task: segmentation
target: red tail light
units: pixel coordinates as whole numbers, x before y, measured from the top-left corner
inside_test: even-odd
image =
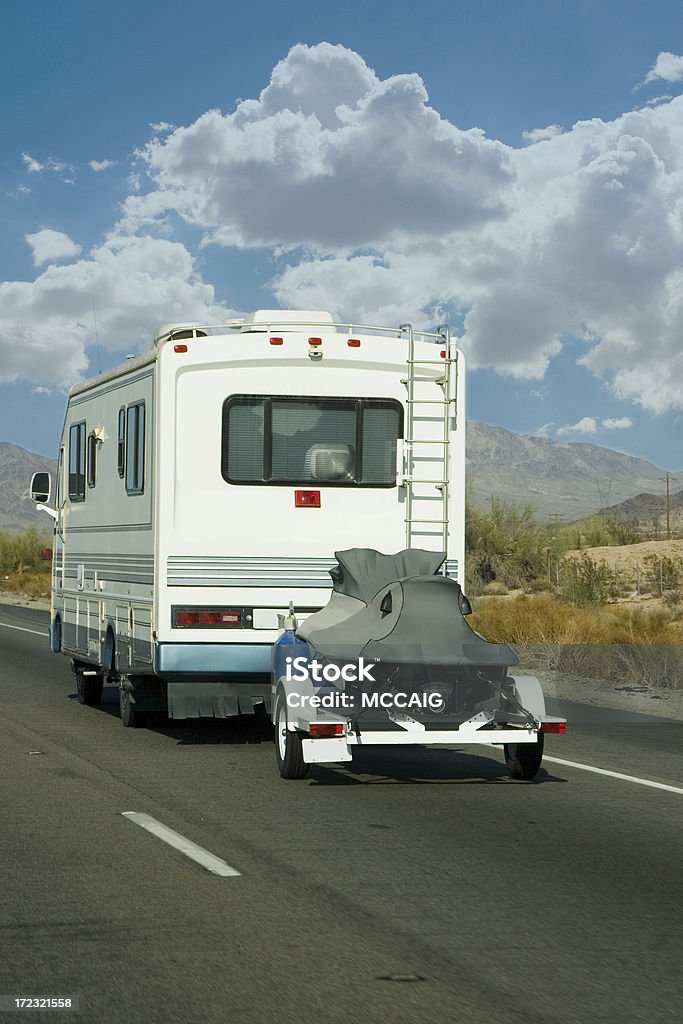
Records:
[[[343,735],[344,731],[344,727],[343,723],[312,723],[310,726],[310,734],[311,738],[329,738]]]
[[[541,725],[541,732],[545,733],[566,734],[566,722],[543,722]]]
[[[172,623],[174,628],[230,628],[240,627],[244,624],[243,619],[243,609],[219,608],[181,608],[173,607],[172,612]]]

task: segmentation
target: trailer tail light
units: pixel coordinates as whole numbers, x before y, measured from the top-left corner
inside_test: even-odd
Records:
[[[279,346],[283,344],[283,338],[281,337],[270,337],[269,341],[271,345],[274,345]]]
[[[344,723],[311,723],[309,729],[311,738],[328,738],[340,736],[344,734]]]
[[[351,338],[353,339],[348,339],[347,344],[350,348],[351,347],[357,348],[361,346],[361,342],[359,339],[355,339]]]
[[[444,359],[446,358],[446,350],[441,350],[440,353],[440,357]]]
[[[566,734],[566,722],[542,722],[540,731],[544,733]]]
[[[238,628],[251,625],[252,616],[243,609],[227,608],[192,608],[172,607],[172,625],[176,628]]]
[[[321,508],[321,496],[319,490],[295,490],[295,507],[308,507]]]
[[[316,347],[322,345],[322,337],[309,337],[308,342],[310,346]]]

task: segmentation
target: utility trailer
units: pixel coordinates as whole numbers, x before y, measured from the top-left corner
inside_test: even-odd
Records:
[[[70,390],[60,445],[54,508],[49,507],[53,486],[45,473],[33,478],[30,496],[55,519],[50,637],[52,650],[70,658],[82,704],[98,704],[105,683],[118,686],[122,724],[141,725],[160,710],[175,719],[272,711],[271,648],[278,635],[278,618],[294,603],[300,623],[326,605],[331,591],[329,574],[338,548],[368,545],[384,552],[416,547],[446,553],[441,573],[462,583],[464,567],[465,435],[463,358],[445,325],[425,334],[408,325],[381,327],[336,323],[328,312],[261,310],[223,324],[169,324],[156,333],[151,351]]]
[[[292,606],[273,649],[272,693],[278,770],[284,779],[303,779],[312,763],[350,761],[354,747],[409,745],[484,745],[504,750],[506,765],[513,779],[532,780],[541,766],[545,733],[565,733],[566,720],[547,714],[542,688],[537,678],[511,672],[519,660],[508,644],[487,642],[465,622],[472,609],[458,582],[441,573],[446,554],[412,548],[390,556],[368,548],[336,552],[337,565],[332,571],[333,591],[328,605],[299,626]]]

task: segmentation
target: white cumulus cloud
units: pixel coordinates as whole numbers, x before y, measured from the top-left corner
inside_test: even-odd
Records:
[[[98,345],[112,351],[135,351],[150,348],[154,330],[164,322],[194,320],[214,322],[235,314],[216,302],[213,287],[202,281],[186,248],[179,243],[163,239],[111,236],[101,245],[94,248],[87,257],[63,266],[49,265],[33,282],[15,281],[0,283],[0,306],[3,312],[0,328],[0,384],[19,378],[41,385],[72,385],[87,369],[86,348],[95,342],[94,309],[96,314]]]
[[[611,430],[618,429],[630,429],[633,425],[633,420],[629,417],[622,417],[618,418],[607,418],[602,420],[602,428]]]
[[[93,160],[89,162],[89,167],[96,173],[106,170],[116,165],[118,161],[107,159],[101,161]]]
[[[587,416],[583,418],[574,424],[559,428],[556,432],[558,436],[563,436],[574,433],[585,435],[592,435],[598,433],[598,422],[596,418]]]
[[[76,243],[65,233],[50,229],[43,229],[38,232],[26,235],[25,239],[31,248],[34,266],[39,266],[46,262],[56,260],[76,257],[81,251],[81,246]]]
[[[650,70],[644,79],[643,84],[649,83],[653,81],[661,80],[669,82],[683,81],[683,56],[677,55],[667,51],[663,51],[658,54],[655,64]]]
[[[231,114],[211,109],[186,126],[157,124],[132,169],[129,194],[111,240],[71,266],[49,267],[35,282],[0,285],[36,298],[36,308],[61,314],[59,287],[82,297],[88,279],[98,281],[98,301],[110,308],[104,280],[123,308],[132,305],[129,326],[144,316],[132,264],[142,250],[148,258],[153,310],[177,300],[162,320],[187,319],[214,303],[184,244],[168,250],[177,222],[199,246],[271,251],[276,268],[270,287],[281,306],[328,309],[343,320],[424,325],[449,318],[463,325],[461,341],[471,367],[488,366],[513,377],[539,381],[570,338],[581,363],[618,397],[657,413],[683,406],[683,96],[627,112],[611,121],[593,118],[562,130],[557,124],[529,131],[518,149],[488,138],[478,128],[464,131],[435,111],[417,74],[399,74],[381,80],[358,54],[340,45],[293,46],[258,97],[239,101]],[[679,57],[660,54],[651,73],[666,81],[678,80]],[[599,429],[597,419],[588,417],[560,430],[581,434]],[[22,315],[35,322],[28,299]],[[44,166],[26,153],[24,163]]]

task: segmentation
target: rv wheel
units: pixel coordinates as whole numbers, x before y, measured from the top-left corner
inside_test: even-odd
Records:
[[[90,706],[99,704],[102,698],[103,684],[103,679],[102,675],[85,675],[83,669],[75,669],[75,675],[78,695],[80,704]]]
[[[131,691],[121,686],[119,688],[119,701],[121,721],[124,727],[129,727],[133,728],[143,726],[147,720],[145,712],[141,712],[135,705],[131,698]]]
[[[299,733],[291,731],[287,728],[287,706],[284,692],[279,689],[276,701],[275,718],[275,750],[277,767],[282,778],[291,780],[304,778],[308,772],[309,766],[304,762],[301,737]]]
[[[544,746],[544,734],[539,732],[535,743],[516,743],[504,745],[504,753],[507,768],[512,778],[519,780],[530,780],[534,778],[541,766]]]

